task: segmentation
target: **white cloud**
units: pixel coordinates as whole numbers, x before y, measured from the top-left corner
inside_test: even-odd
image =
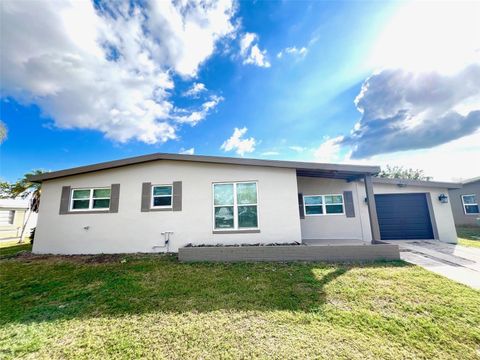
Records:
[[[305,47],[298,48],[294,46],[292,47],[288,47],[282,50],[278,53],[277,54],[277,58],[281,58],[285,55],[290,55],[299,58],[303,58],[307,55],[308,51],[309,50]]]
[[[187,123],[193,126],[199,122],[205,119],[208,114],[222,101],[225,99],[220,96],[212,95],[209,100],[205,102],[201,105],[201,109],[196,111],[191,112],[187,115],[180,115],[178,114],[171,117],[178,123]],[[181,109],[180,113],[184,113],[185,111]]]
[[[378,68],[364,83],[361,91],[355,100],[355,104],[362,115],[349,134],[335,144],[341,146],[343,152],[349,151],[352,159],[362,160],[369,157],[374,160],[403,159],[404,154],[410,154],[412,163],[419,163],[419,159],[429,159],[419,165],[428,165],[440,162],[442,148],[460,152],[456,155],[465,168],[469,167],[463,160],[464,152],[454,147],[449,148],[451,143],[459,144],[460,139],[479,133],[480,127],[480,23],[477,18],[480,11],[480,2],[409,2],[391,19],[382,31],[369,65]]]
[[[314,149],[314,157],[316,161],[321,162],[338,162],[344,160],[341,155],[341,147],[340,143],[344,137],[340,136],[335,138],[330,138],[326,137],[325,140],[318,148]]]
[[[304,152],[306,149],[305,147],[299,146],[289,146],[289,149],[298,153]]]
[[[193,155],[195,153],[195,149],[193,147],[189,149],[182,148],[180,149],[179,154]]]
[[[240,55],[244,58],[243,63],[255,65],[261,67],[269,68],[271,65],[267,58],[267,50],[261,50],[258,45],[258,35],[254,33],[245,33],[240,40]]]
[[[207,90],[206,86],[202,83],[197,83],[195,82],[192,86],[191,88],[184,92],[183,96],[196,98],[198,97],[200,93],[207,91]]]
[[[280,153],[276,151],[265,151],[267,152],[263,152],[262,151],[261,156],[276,156],[280,155]]]
[[[142,7],[131,2],[98,3],[99,10],[89,1],[40,2],[36,1],[23,2],[5,0],[1,2],[2,20],[2,38],[0,49],[2,96],[11,97],[22,103],[38,105],[45,116],[51,117],[57,127],[91,129],[103,132],[108,138],[121,142],[135,139],[148,143],[163,142],[177,137],[178,123],[186,122],[194,124],[203,119],[207,114],[219,102],[218,98],[209,100],[198,110],[179,110],[170,99],[170,93],[175,85],[172,79],[174,72],[182,76],[195,76],[199,66],[213,53],[217,42],[235,31],[232,19],[235,8],[232,1],[194,3],[161,1],[144,3]]]
[[[357,160],[349,159],[348,154],[342,162],[357,164],[370,164],[382,166],[391,165],[396,165],[408,168],[416,168],[424,170],[426,176],[432,176],[434,180],[453,181],[475,177],[480,174],[479,156],[480,152],[480,130],[470,135],[436,147],[428,149],[399,152],[388,154],[376,155],[368,159]]]
[[[247,138],[242,138],[246,133],[248,129],[245,127],[241,128],[243,129],[235,128],[232,136],[228,139],[221,145],[221,149],[225,151],[225,152],[234,151],[239,155],[243,157],[245,153],[252,153],[255,149],[256,141],[253,137]]]

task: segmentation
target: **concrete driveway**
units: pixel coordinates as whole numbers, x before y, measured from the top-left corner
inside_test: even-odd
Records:
[[[401,259],[413,264],[419,265],[428,270],[476,289],[480,289],[480,249],[443,243],[438,241],[430,240],[424,241],[388,241],[388,243],[399,245]]]

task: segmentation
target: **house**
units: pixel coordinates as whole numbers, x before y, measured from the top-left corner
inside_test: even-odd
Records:
[[[200,245],[229,244],[259,244],[301,242],[314,245],[351,243],[367,244],[396,239],[434,239],[455,244],[457,238],[450,205],[440,200],[449,188],[460,188],[460,184],[380,179],[374,177],[381,169],[376,166],[347,165],[156,153],[148,155],[85,166],[33,176],[29,181],[42,182],[42,196],[33,252],[38,253],[79,254],[151,252],[175,252],[188,244]]]
[[[0,199],[0,240],[19,240],[23,230],[23,237],[30,235],[31,228],[35,227],[37,214],[31,214],[29,210],[29,199]]]
[[[462,188],[458,189],[452,189],[449,191],[454,220],[456,225],[475,225],[480,226],[480,177],[476,177],[462,182]]]

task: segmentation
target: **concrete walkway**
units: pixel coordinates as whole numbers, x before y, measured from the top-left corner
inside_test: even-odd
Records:
[[[388,243],[399,245],[401,259],[413,264],[419,265],[428,270],[476,289],[480,289],[480,249],[443,243],[436,241],[388,241]]]

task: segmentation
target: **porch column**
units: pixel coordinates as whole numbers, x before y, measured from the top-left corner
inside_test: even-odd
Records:
[[[364,175],[364,179],[367,201],[369,217],[372,235],[372,244],[378,243],[381,239],[379,226],[377,214],[375,200],[373,188],[373,184],[371,175]]]

